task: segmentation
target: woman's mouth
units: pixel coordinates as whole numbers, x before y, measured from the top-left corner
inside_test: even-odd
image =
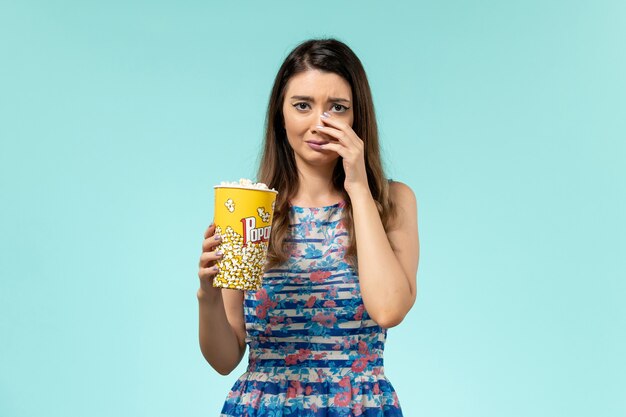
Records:
[[[307,141],[306,142],[312,149],[317,150],[323,150],[323,149],[320,145],[326,144],[329,142],[325,142]]]

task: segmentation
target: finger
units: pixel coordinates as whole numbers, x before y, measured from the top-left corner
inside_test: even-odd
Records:
[[[332,138],[334,143],[339,143],[348,148],[359,148],[360,145],[362,145],[362,141],[359,139],[353,139],[343,131],[332,128],[326,127],[318,126],[320,133],[325,133]]]
[[[204,235],[205,240],[207,238],[213,234],[215,229],[215,224],[213,221],[208,227],[205,232]]]
[[[347,143],[345,143],[345,133],[342,131],[328,126],[320,125],[315,126],[319,129],[320,133],[321,133],[325,134],[338,141],[347,145]]]
[[[212,266],[210,267],[204,268],[200,268],[198,274],[199,278],[201,279],[205,279],[213,277],[219,272],[219,268],[216,266]]]
[[[329,143],[319,145],[322,149],[327,150],[333,151],[339,154],[340,156],[345,157],[346,155],[346,147],[340,144],[336,143],[329,142]]]
[[[351,126],[344,122],[330,117],[328,118],[321,118],[322,121],[330,126],[330,128],[321,124],[321,131],[325,132],[328,130],[332,129],[336,132],[342,132],[337,135],[332,135],[343,143],[349,141],[356,145],[361,141],[354,131]]]
[[[206,267],[215,263],[215,261],[219,260],[223,258],[223,252],[219,250],[215,250],[217,251],[204,252],[201,254],[199,262],[199,267]]]
[[[329,114],[328,117],[320,116],[320,120],[331,125],[332,126],[337,128],[341,130],[345,130],[347,128],[351,129],[351,127],[346,123],[340,119],[336,118]]]
[[[202,246],[203,252],[207,252],[209,251],[216,246],[222,243],[222,239],[220,235],[214,235],[204,240]]]

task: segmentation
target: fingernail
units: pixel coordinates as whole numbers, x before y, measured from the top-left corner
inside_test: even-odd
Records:
[[[223,254],[223,252],[218,250],[216,253],[217,256],[222,256]]]
[[[316,128],[321,129],[322,129],[326,126],[319,125],[316,125]]]
[[[222,237],[220,236],[222,235],[216,234],[214,236],[215,241],[216,240],[221,240]]]
[[[219,272],[219,270],[218,266],[213,266],[213,270],[217,272],[218,270]]]
[[[326,118],[330,117],[330,114],[326,112],[322,112],[324,113],[321,116],[321,118]]]

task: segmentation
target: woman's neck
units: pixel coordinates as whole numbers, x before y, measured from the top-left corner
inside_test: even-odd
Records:
[[[299,175],[299,188],[295,196],[289,201],[293,205],[309,207],[313,207],[331,205],[336,203],[342,199],[342,193],[333,186],[332,178],[334,167],[330,166],[324,169],[303,164],[298,167]]]

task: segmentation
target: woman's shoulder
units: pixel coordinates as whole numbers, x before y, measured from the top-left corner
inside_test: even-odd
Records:
[[[389,225],[389,231],[400,230],[408,231],[416,227],[417,217],[417,203],[415,194],[410,186],[402,182],[389,180],[389,198],[395,208],[393,211],[392,219]]]
[[[390,178],[388,179],[389,187],[389,195],[391,200],[397,205],[411,205],[416,204],[416,198],[415,194],[412,189],[408,185],[404,183],[399,181],[393,180]]]

